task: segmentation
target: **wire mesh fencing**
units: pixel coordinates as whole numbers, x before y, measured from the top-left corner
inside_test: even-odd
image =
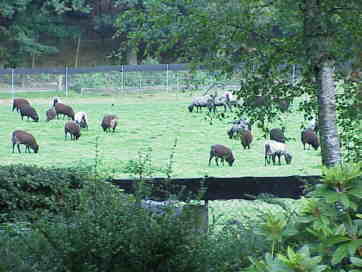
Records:
[[[187,64],[148,64],[144,65],[131,65],[105,66],[74,68],[63,67],[59,68],[30,68],[0,69],[0,93],[5,93],[13,97],[18,93],[35,92],[53,92],[57,95],[68,95],[70,90],[77,92],[83,95],[110,95],[132,93],[139,93],[159,91],[174,92],[187,91],[192,93],[192,91],[206,91],[215,87],[218,90],[236,90],[240,88],[240,83],[241,75],[236,73],[234,77],[230,79],[221,79],[220,76],[216,76],[216,72],[210,72],[206,70],[200,69],[191,73]],[[291,70],[291,80],[294,81],[297,76],[297,71],[295,65]]]

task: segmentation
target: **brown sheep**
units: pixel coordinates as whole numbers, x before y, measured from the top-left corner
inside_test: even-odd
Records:
[[[55,119],[56,115],[56,113],[54,109],[52,107],[50,110],[49,108],[46,112],[46,121],[49,121]]]
[[[39,147],[35,139],[31,134],[26,132],[22,130],[15,130],[12,134],[11,141],[13,145],[12,151],[14,154],[15,145],[17,145],[18,152],[21,153],[20,148],[20,144],[22,144],[26,146],[25,153],[27,152],[30,153],[30,148],[35,152],[33,153],[38,153]]]
[[[63,120],[65,115],[69,117],[73,120],[74,120],[74,115],[75,115],[73,110],[72,107],[69,106],[62,103],[56,103],[54,107],[54,110],[55,108],[57,118],[59,118],[59,115],[63,115]]]
[[[118,117],[115,115],[105,115],[103,119],[101,125],[102,129],[103,127],[104,132],[110,132],[111,128],[115,133],[115,128],[117,127],[117,123]]]
[[[17,112],[19,112],[20,108],[25,105],[26,105],[30,106],[30,102],[26,99],[22,98],[17,98],[13,99],[12,111],[14,111],[16,109]]]
[[[64,129],[65,133],[65,140],[67,139],[67,135],[69,132],[71,139],[72,140],[78,140],[81,135],[80,131],[80,127],[76,122],[72,121],[68,121],[65,125]]]
[[[301,136],[301,140],[305,151],[305,145],[308,144],[308,148],[309,150],[311,145],[316,151],[318,149],[320,144],[319,141],[318,137],[313,129],[306,129],[302,131]]]
[[[228,162],[229,166],[232,166],[235,160],[235,159],[231,150],[231,149],[223,145],[217,144],[211,146],[209,161],[209,166],[210,166],[212,158],[216,157],[215,158],[216,165],[219,166],[218,161],[219,157],[220,158],[223,165],[224,165],[224,160],[226,160]]]
[[[250,149],[250,145],[253,140],[253,137],[250,130],[242,130],[240,133],[240,137],[241,143],[244,149],[246,149],[246,148]]]
[[[24,116],[26,116],[29,121],[29,116],[33,121],[38,122],[39,120],[39,119],[38,115],[36,111],[32,106],[28,105],[22,105],[20,108],[20,113],[22,121]]]

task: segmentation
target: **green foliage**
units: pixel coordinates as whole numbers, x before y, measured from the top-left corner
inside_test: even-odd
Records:
[[[340,131],[340,137],[342,141],[342,145],[345,150],[344,156],[347,161],[357,162],[362,160],[362,114],[362,98],[361,85],[351,81],[344,80],[340,87],[343,88],[343,93],[337,95],[337,110],[339,115],[337,121],[338,125],[342,128]]]
[[[2,238],[1,244],[7,246],[0,248],[2,258],[0,262],[7,270],[11,267],[17,271],[23,266],[30,271],[202,271],[205,265],[206,251],[206,239],[202,233],[194,232],[194,216],[190,215],[186,218],[181,216],[175,216],[174,210],[171,206],[164,214],[158,215],[139,207],[133,197],[125,195],[111,185],[103,182],[96,182],[81,191],[81,201],[79,207],[66,217],[62,216],[43,217],[31,225],[32,231],[27,232],[20,236]]]
[[[315,188],[304,202],[297,216],[287,223],[292,231],[285,235],[282,231],[285,224],[279,216],[273,217],[264,223],[263,231],[269,234],[269,239],[280,242],[284,246],[277,248],[277,254],[273,254],[273,249],[266,255],[264,260],[252,259],[252,264],[247,271],[357,271],[361,267],[362,245],[362,221],[360,216],[362,204],[361,198],[362,194],[362,171],[361,164],[351,164],[347,165],[339,165],[332,168],[324,168],[323,173],[323,179],[320,184],[316,184]]]
[[[24,221],[32,221],[37,219],[45,210],[54,213],[60,212],[64,207],[66,201],[70,201],[77,196],[77,192],[86,182],[90,180],[88,169],[68,168],[44,168],[36,166],[14,165],[0,166],[0,222],[7,222],[23,220]]]

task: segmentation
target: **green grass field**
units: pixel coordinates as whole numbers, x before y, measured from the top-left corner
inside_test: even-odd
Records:
[[[78,141],[64,140],[64,124],[67,120],[54,120],[47,123],[45,119],[45,113],[49,106],[50,99],[55,93],[35,93],[17,94],[16,97],[27,97],[38,112],[41,120],[37,123],[30,121],[22,121],[19,114],[10,110],[11,98],[9,94],[0,93],[0,160],[2,165],[20,163],[44,166],[73,166],[79,164],[93,165],[96,157],[96,139],[98,139],[98,157],[102,168],[115,169],[117,177],[128,177],[121,170],[128,160],[137,159],[138,152],[146,148],[152,148],[152,164],[156,167],[166,167],[172,152],[172,146],[177,138],[177,144],[174,156],[173,177],[226,176],[265,176],[310,175],[320,173],[320,151],[308,150],[304,151],[300,139],[300,125],[302,121],[302,115],[295,113],[286,116],[287,128],[286,135],[297,139],[288,143],[289,150],[293,157],[292,165],[285,165],[284,160],[282,166],[264,166],[264,141],[261,137],[261,132],[253,128],[254,140],[250,150],[243,150],[239,141],[228,139],[226,132],[230,127],[229,120],[215,120],[211,126],[206,120],[204,114],[188,112],[186,107],[193,98],[188,94],[164,93],[132,94],[112,96],[92,96],[82,97],[76,94],[72,94],[67,97],[61,97],[64,103],[71,105],[75,112],[84,111],[88,113],[89,119],[89,130],[82,130],[82,135]],[[16,129],[23,129],[33,134],[36,138],[40,147],[38,154],[12,154],[12,147],[10,141],[10,133]],[[208,163],[210,146],[217,143],[231,147],[236,158],[234,166],[217,167],[214,162],[209,168]],[[119,118],[119,124],[114,134],[105,134],[100,127],[100,123],[104,115],[109,113],[116,114]],[[155,176],[163,175],[156,172]]]

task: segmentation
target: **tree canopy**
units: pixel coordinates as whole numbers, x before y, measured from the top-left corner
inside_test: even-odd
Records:
[[[145,11],[137,14],[131,9],[119,17],[117,25],[120,31],[124,31],[127,26],[128,36],[127,42],[133,45],[143,44],[145,55],[176,53],[181,61],[190,62],[193,66],[202,65],[212,70],[217,70],[229,75],[242,68],[244,72],[242,87],[238,94],[245,99],[258,95],[275,96],[279,98],[295,97],[307,92],[311,98],[308,103],[312,103],[319,119],[322,153],[322,162],[327,165],[333,165],[341,161],[341,157],[336,123],[335,72],[336,64],[341,66],[354,58],[361,49],[362,2],[358,0],[345,1],[331,0],[320,1],[314,0],[233,0],[229,1],[221,0],[206,1],[202,0],[161,0],[157,1],[141,1]],[[288,86],[282,68],[289,64],[298,64],[303,75],[303,79],[297,87]],[[268,117],[274,108],[269,107],[262,113]],[[130,26],[123,23],[126,18],[133,18],[133,22]]]

